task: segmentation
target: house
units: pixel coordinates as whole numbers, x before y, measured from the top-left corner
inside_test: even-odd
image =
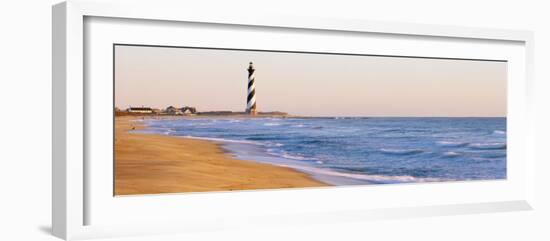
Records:
[[[170,106],[166,108],[163,111],[164,114],[173,115],[181,115],[190,114],[194,114],[197,112],[195,107],[183,106],[185,107],[179,108],[172,106]]]
[[[196,108],[194,107],[184,106],[186,107],[182,107],[181,110],[182,113],[187,114],[187,113],[194,114],[196,113]]]
[[[153,109],[149,107],[129,107],[126,112],[133,113],[147,114],[151,114],[153,113]]]
[[[166,108],[164,112],[168,114],[175,115],[179,115],[183,113],[177,108],[173,106],[170,106]]]

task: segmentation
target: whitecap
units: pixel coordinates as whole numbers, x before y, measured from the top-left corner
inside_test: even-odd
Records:
[[[382,152],[388,154],[402,155],[417,154],[424,152],[423,150],[417,149],[389,149],[383,148],[379,150]]]
[[[443,153],[443,155],[449,157],[453,157],[460,156],[460,154],[456,152],[450,151]]]
[[[307,158],[302,156],[293,155],[286,153],[284,153],[280,155],[282,157],[287,159],[298,160],[308,160],[311,158]]]
[[[469,145],[470,148],[475,149],[489,150],[494,149],[506,149],[507,147],[506,143],[473,143]]]

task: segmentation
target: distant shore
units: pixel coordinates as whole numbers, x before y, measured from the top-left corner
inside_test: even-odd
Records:
[[[237,116],[248,117],[279,117],[283,118],[288,117],[294,117],[285,112],[276,111],[266,112],[259,112],[254,115],[249,114],[244,112],[222,111],[209,111],[192,113],[188,113],[174,114],[163,112],[153,112],[147,113],[139,112],[115,111],[115,116],[148,116],[152,117],[175,116],[184,116],[188,117],[199,116],[209,117],[222,116],[229,116],[233,117]]]
[[[144,128],[137,120],[144,118],[172,118],[172,116],[165,116],[153,115],[149,116],[139,115],[115,116],[115,195],[149,194],[239,190],[326,186],[327,184],[316,180],[308,175],[289,168],[233,158],[230,154],[225,152],[219,144],[210,141],[160,135],[131,133],[132,130],[138,130]]]

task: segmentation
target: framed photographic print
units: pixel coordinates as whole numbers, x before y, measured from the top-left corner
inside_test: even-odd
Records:
[[[303,52],[114,44],[114,107],[115,111],[114,152],[114,195],[150,194],[306,187],[438,182],[506,179],[506,62],[501,60],[457,59]]]
[[[321,223],[360,220],[521,210],[531,210],[534,159],[530,150],[533,140],[529,126],[532,36],[531,32],[358,21],[269,17],[211,16],[187,9],[180,2],[158,5],[152,1],[136,3],[81,1],[69,1],[53,7],[53,111],[54,135],[53,158],[53,229],[56,236],[69,239],[193,231],[243,226],[290,225],[294,222]],[[146,11],[153,6],[160,11]]]

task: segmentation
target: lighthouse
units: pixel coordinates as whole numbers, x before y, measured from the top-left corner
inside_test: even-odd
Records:
[[[252,62],[250,62],[247,70],[248,72],[248,79],[247,98],[246,113],[250,114],[251,115],[256,115],[257,112],[256,109],[255,86],[255,76],[254,74],[255,70]]]

